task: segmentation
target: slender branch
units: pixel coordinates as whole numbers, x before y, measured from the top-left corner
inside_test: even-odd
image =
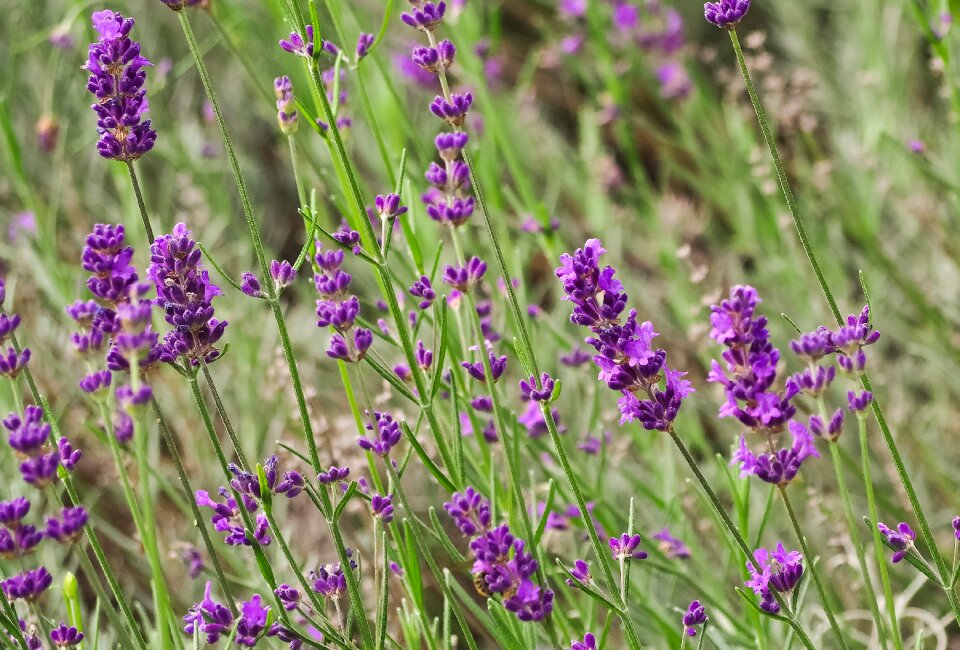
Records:
[[[132,161],[126,161],[126,164],[138,205],[139,211],[146,234],[150,243],[154,241],[155,237],[143,197],[137,174]]]

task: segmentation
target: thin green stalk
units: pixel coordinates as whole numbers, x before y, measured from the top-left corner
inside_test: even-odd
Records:
[[[761,570],[754,557],[752,551],[730,518],[729,515],[716,494],[710,486],[695,460],[677,433],[672,428],[668,433],[710,501],[715,511],[719,516],[728,532],[732,535],[747,561],[757,570]],[[792,615],[787,621],[808,650],[817,650],[809,637]],[[783,611],[789,611],[778,592],[772,589],[772,593]]]
[[[126,161],[126,164],[138,205],[139,211],[146,234],[151,244],[155,238],[143,197],[137,174],[132,161]]]
[[[238,437],[221,399],[220,395],[206,362],[200,358],[200,364],[206,383],[212,394],[217,412],[226,429],[240,464],[241,469],[252,472],[252,468],[244,453]]]
[[[884,553],[884,546],[881,540],[881,535],[876,525],[878,521],[878,512],[871,475],[870,458],[867,436],[866,418],[858,415],[859,440],[861,451],[862,470],[873,539],[874,552],[879,569],[887,611],[890,621],[890,630],[897,650],[903,650],[903,646],[896,609],[896,605]]]
[[[844,510],[852,543],[857,557],[864,583],[866,598],[877,629],[882,647],[887,645],[887,632],[883,623],[883,619],[869,573],[862,539],[860,535],[858,523],[854,513],[852,504],[844,473],[840,451],[837,442],[830,442],[829,445],[838,488],[844,505]],[[898,644],[897,648],[902,650],[902,646]]]
[[[596,558],[600,565],[606,583],[611,593],[616,593],[616,587],[617,583],[611,565],[610,551],[603,545],[591,520],[584,496],[563,447],[558,429],[550,411],[549,404],[541,403],[540,407],[563,472],[567,479],[573,493],[585,527],[591,540]],[[643,648],[629,612],[628,604],[622,600],[618,603],[622,610],[617,612],[622,621],[627,641],[631,648]]]
[[[161,435],[172,459],[186,500],[190,505],[195,524],[201,534],[207,554],[212,563],[217,581],[231,611],[236,616],[236,600],[225,576],[219,556],[216,552],[206,524],[195,498],[195,494],[184,467],[176,442],[156,399],[152,399],[152,407],[160,429]]]
[[[766,144],[774,164],[781,188],[805,254],[815,274],[832,312],[838,323],[842,323],[842,315],[831,292],[810,244],[797,204],[783,165],[766,115],[746,64],[735,28],[730,30],[729,34],[740,69]]]
[[[272,508],[264,507],[264,511],[274,538],[278,543],[284,556],[294,573],[304,592],[308,597],[313,607],[316,611],[321,613],[325,611],[324,603],[320,599],[318,595],[307,580],[295,559],[283,535],[281,534],[279,526],[272,512]]]
[[[410,529],[414,536],[415,541],[430,569],[437,583],[441,588],[449,603],[464,636],[467,646],[471,650],[479,650],[459,604],[432,555],[420,530],[420,525],[407,500],[398,475],[389,460],[385,464],[398,499],[411,523]]]
[[[785,486],[780,486],[779,490],[784,504],[792,525],[797,536],[806,562],[806,567],[813,579],[820,598],[822,606],[831,628],[841,648],[845,649],[848,647],[844,639],[815,562],[814,558],[788,495]]]

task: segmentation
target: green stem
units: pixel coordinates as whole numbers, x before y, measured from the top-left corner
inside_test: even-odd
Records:
[[[840,648],[847,649],[847,645],[844,639],[830,603],[824,586],[809,546],[786,490],[785,486],[780,486],[779,490],[784,504],[792,525],[797,536],[806,562],[806,567],[813,579],[820,598],[826,616],[833,632],[837,639]]]
[[[861,452],[862,470],[873,538],[874,551],[880,574],[887,611],[890,621],[890,628],[893,640],[897,650],[904,650],[897,616],[895,599],[892,589],[880,532],[876,525],[878,521],[878,513],[871,475],[870,458],[865,417],[858,416],[859,438]]]
[[[251,466],[244,453],[238,437],[221,399],[220,395],[206,362],[200,358],[200,365],[207,385],[214,399],[216,410],[227,431],[235,452],[240,463],[241,469],[248,471],[252,471]]]
[[[842,323],[842,315],[830,290],[808,239],[805,228],[800,216],[797,204],[783,165],[766,115],[746,64],[735,28],[730,30],[729,34],[742,75],[766,144],[775,167],[781,188],[805,254],[815,274],[832,312],[838,323]]]
[[[152,402],[154,414],[157,419],[163,440],[173,460],[180,483],[186,500],[189,504],[195,523],[201,534],[207,554],[211,561],[221,592],[225,597],[232,613],[236,616],[236,600],[226,579],[220,559],[214,548],[207,526],[196,502],[195,495],[182,461],[176,442],[156,399],[154,398]]]
[[[151,244],[155,238],[143,197],[137,174],[132,161],[126,161],[126,164],[138,205],[139,211],[146,234]]]
[[[686,446],[675,431],[671,429],[668,433],[710,501],[715,511],[721,519],[727,531],[731,534],[747,560],[758,572],[762,569],[756,561],[750,548],[730,518],[729,515],[716,494],[710,486],[695,460],[690,453]],[[807,649],[812,650],[816,649],[809,637],[792,615],[787,621]],[[789,611],[780,594],[775,590],[770,590],[783,611]]]
[[[866,598],[877,629],[882,647],[887,645],[887,632],[885,628],[875,592],[869,574],[863,543],[853,508],[843,469],[841,454],[837,442],[830,442],[829,446],[838,487],[843,503],[849,531],[857,558],[864,583]]]

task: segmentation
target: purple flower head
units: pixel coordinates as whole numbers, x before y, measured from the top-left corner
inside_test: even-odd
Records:
[[[394,512],[394,508],[392,504],[392,495],[384,495],[376,494],[371,497],[371,509],[374,516],[379,518],[385,523],[393,522]]]
[[[518,417],[518,421],[525,429],[530,438],[539,438],[547,434],[549,430],[541,408],[540,403],[533,401],[528,401],[524,410]],[[566,428],[560,423],[560,419],[559,412],[555,409],[551,409],[551,414],[558,428],[558,432],[562,434],[566,432]]]
[[[896,530],[891,529],[881,522],[877,524],[877,528],[884,537],[888,546],[895,550],[890,560],[894,563],[900,563],[914,547],[914,543],[916,539],[916,534],[906,522],[899,523]]]
[[[436,4],[428,1],[423,3],[419,6],[413,6],[409,13],[405,12],[401,14],[401,19],[408,25],[416,29],[427,32],[431,32],[436,29],[443,17],[446,9],[446,4],[442,0]]]
[[[833,381],[836,375],[836,366],[830,366],[827,367],[816,365],[796,373],[786,380],[791,392],[797,393],[802,392],[814,398],[820,397],[829,387]]]
[[[19,468],[23,480],[27,483],[41,489],[52,483],[56,478],[56,473],[60,463],[60,456],[58,451],[52,451],[36,457],[28,458],[20,463]]]
[[[280,261],[276,260],[272,260],[270,264],[270,274],[274,282],[278,292],[282,289],[293,284],[296,278],[296,272],[291,263],[285,260]]]
[[[295,588],[285,583],[278,586],[274,591],[286,611],[293,611],[299,606],[302,597],[300,592]]]
[[[581,559],[577,559],[569,570],[569,572],[572,577],[567,579],[566,582],[569,586],[574,586],[574,581],[585,584],[592,582],[592,577],[589,568],[589,564],[585,561]]]
[[[473,488],[468,486],[463,493],[454,493],[449,501],[444,503],[444,509],[454,520],[457,527],[464,536],[471,538],[489,530],[491,522],[490,502]]]
[[[112,373],[108,370],[96,371],[82,378],[79,382],[79,387],[92,398],[96,400],[101,400],[105,398],[108,392],[112,382]]]
[[[264,297],[264,294],[260,282],[256,276],[249,272],[243,272],[241,275],[241,291],[246,295],[257,298]]]
[[[506,598],[503,602],[505,609],[514,613],[520,621],[529,622],[535,622],[543,620],[552,612],[554,596],[553,590],[542,588],[527,578],[522,580],[512,595]]]
[[[753,561],[745,563],[752,578],[744,584],[753,590],[761,599],[760,607],[766,611],[775,614],[781,610],[771,590],[784,594],[789,594],[798,586],[804,571],[802,555],[796,551],[786,552],[782,543],[778,543],[773,553],[764,548],[759,548],[754,552],[755,566]]]
[[[836,442],[841,434],[845,415],[843,409],[837,409],[829,420],[825,422],[819,415],[812,415],[809,420],[809,429],[815,435],[826,439],[832,442]]]
[[[234,639],[237,645],[248,647],[255,647],[266,630],[266,625],[269,611],[269,607],[263,607],[262,598],[259,594],[254,594],[248,601],[244,601],[239,604],[240,616],[236,623]]]
[[[332,337],[326,353],[331,358],[341,360],[348,362],[358,362],[364,358],[373,341],[373,336],[371,331],[364,328],[356,328],[352,333],[352,338],[348,338],[340,334],[336,334]]]
[[[116,391],[116,397],[121,408],[129,414],[142,413],[147,405],[151,400],[153,395],[152,390],[149,385],[143,384],[136,391],[130,386],[126,385],[118,387]]]
[[[498,357],[488,346],[488,359],[492,376],[492,380],[495,384],[503,374],[507,367],[507,357],[504,355]],[[467,370],[468,374],[476,380],[482,382],[487,381],[485,365],[482,361],[476,362],[466,362],[461,362],[461,366]]]
[[[310,59],[314,57],[314,32],[312,24],[307,24],[305,29],[306,35],[306,40],[299,32],[291,32],[289,38],[279,41],[279,45],[284,51]]]
[[[340,229],[330,235],[336,241],[344,247],[350,249],[354,255],[359,255],[362,250],[361,243],[361,238],[360,233],[344,225]]]
[[[790,346],[794,354],[814,363],[818,361],[823,357],[835,351],[834,345],[831,340],[831,332],[827,329],[822,327],[815,331],[803,334],[799,339],[791,341]]]
[[[62,508],[59,518],[55,517],[47,519],[44,536],[61,543],[74,543],[80,536],[88,520],[88,512],[81,506]]]
[[[222,636],[229,635],[233,627],[234,620],[230,610],[226,605],[213,600],[211,596],[212,584],[208,581],[205,586],[204,599],[192,606],[182,620],[188,624],[183,629],[186,634],[191,635],[197,633],[204,634],[208,644],[215,644]]]
[[[862,349],[855,351],[852,355],[838,354],[837,358],[837,362],[843,372],[849,375],[858,375],[864,371],[867,359],[864,351]]]
[[[673,536],[666,527],[660,531],[650,536],[659,542],[658,548],[670,559],[687,559],[691,557],[691,553],[689,547],[681,540]]]
[[[198,364],[200,358],[210,363],[221,354],[215,346],[224,333],[227,323],[214,318],[213,299],[222,293],[219,287],[210,280],[209,274],[201,264],[202,253],[184,223],[178,223],[170,234],[159,235],[151,246],[151,263],[147,274],[155,284],[159,305],[165,310],[165,319],[174,328],[164,338],[165,356],[171,360],[184,355],[192,364]]]
[[[416,352],[416,359],[419,367],[424,370],[428,370],[431,366],[433,362],[434,356],[433,352],[425,347],[422,341],[418,340]]]
[[[399,442],[401,438],[400,424],[388,413],[374,412],[374,422],[366,424],[366,428],[374,434],[370,437],[359,437],[356,442],[362,449],[372,452],[382,457],[386,457]]]
[[[37,600],[52,583],[52,576],[44,566],[36,569],[29,570],[0,582],[0,589],[9,601],[20,599],[30,602]]]
[[[375,42],[375,38],[373,34],[361,32],[358,39],[355,51],[356,59],[358,61],[367,56]]]
[[[125,237],[124,226],[117,225],[96,224],[86,240],[82,255],[82,267],[93,275],[87,281],[88,288],[94,296],[105,302],[114,304],[125,301],[129,295],[129,288],[137,282],[138,276],[131,262],[134,253],[133,248],[124,245]]]
[[[569,367],[578,367],[584,365],[592,360],[592,356],[588,353],[578,347],[573,349],[570,353],[561,355],[560,360],[563,365]]]
[[[277,469],[279,458],[275,455],[266,459],[261,466],[266,480],[266,487],[271,493],[284,495],[288,498],[293,498],[302,492],[305,482],[301,474],[295,471],[287,471],[281,476]],[[246,471],[232,463],[227,466],[233,475],[231,486],[245,498],[262,499],[261,486],[258,474]]]
[[[586,633],[584,636],[582,641],[577,641],[575,640],[571,642],[570,650],[597,650],[597,642],[594,633]]]
[[[298,115],[296,109],[296,102],[293,94],[291,80],[286,76],[276,77],[274,84],[274,88],[276,100],[277,115],[278,125],[282,133],[289,135],[296,132],[298,125]]]
[[[417,306],[422,310],[428,309],[436,298],[436,294],[432,287],[430,280],[427,276],[423,275],[411,285],[408,291],[413,296],[421,299]]]
[[[322,566],[316,571],[311,571],[309,577],[313,582],[312,587],[314,591],[327,598],[338,599],[342,593],[346,590],[346,580],[345,575],[339,563],[335,564],[329,564]]]
[[[375,204],[376,210],[382,220],[387,219],[392,219],[400,216],[404,214],[408,211],[408,207],[400,205],[401,196],[391,193],[385,196],[381,195],[377,195],[375,199]]]
[[[12,412],[2,421],[9,434],[8,442],[20,458],[31,457],[46,453],[50,439],[50,425],[43,421],[44,413],[42,408],[34,405],[27,405],[22,416]]]
[[[345,480],[350,475],[350,469],[347,467],[338,467],[334,465],[329,468],[329,469],[318,474],[317,479],[321,484],[327,485],[336,482]]]
[[[116,411],[115,415],[114,430],[115,439],[122,444],[129,442],[132,438],[134,433],[134,424],[132,419],[128,413],[121,409]]]
[[[733,29],[744,18],[750,7],[750,0],[720,0],[717,2],[706,2],[704,5],[704,14],[707,21],[721,28],[728,29]]]
[[[0,528],[0,557],[7,559],[11,559],[19,557],[32,553],[35,548],[42,540],[44,536],[42,532],[38,531],[34,525],[20,525],[12,530],[5,528]]]
[[[465,266],[459,267],[447,265],[444,270],[443,277],[443,281],[450,286],[455,289],[462,292],[468,292],[482,279],[487,269],[487,264],[475,256],[469,260]]]
[[[20,323],[20,316],[16,314],[9,316],[4,313],[0,313],[0,343],[11,337]]]
[[[65,648],[78,645],[84,640],[84,634],[75,627],[66,625],[63,621],[59,625],[50,631],[50,638],[56,648]]]
[[[469,137],[465,132],[448,132],[439,134],[435,138],[435,146],[441,158],[446,162],[452,162],[458,159],[463,149],[467,144]]]
[[[770,343],[766,317],[756,315],[756,308],[760,301],[754,288],[747,286],[736,286],[731,289],[730,298],[711,308],[711,338],[728,348],[722,354],[725,368],[714,360],[707,381],[720,383],[725,389],[727,400],[720,410],[720,417],[734,416],[746,426],[761,433],[780,432],[797,411],[791,403],[800,386],[789,381],[784,392],[778,393],[771,390],[776,378],[780,352]]]
[[[698,634],[696,627],[705,624],[708,619],[704,606],[698,600],[694,600],[689,605],[682,618],[682,622],[686,636],[694,637]]]
[[[30,511],[31,504],[29,500],[24,497],[18,497],[8,501],[0,501],[0,524],[7,528],[14,529],[18,528],[23,520]]]
[[[436,222],[454,227],[459,227],[468,221],[472,216],[475,205],[473,197],[462,198],[458,197],[452,197],[447,200],[441,200],[431,201],[427,206],[427,215]],[[464,166],[457,166],[456,170],[466,170]],[[446,182],[446,172],[443,172],[442,180]],[[433,181],[441,179],[434,176]]]
[[[831,343],[836,350],[847,355],[852,355],[863,347],[874,344],[880,337],[880,332],[874,329],[870,319],[870,313],[869,306],[864,306],[860,313],[847,316],[845,324],[835,332],[831,333]]]
[[[820,456],[815,447],[813,436],[806,426],[797,421],[789,421],[789,428],[793,439],[791,447],[763,453],[758,456],[753,454],[747,445],[744,436],[741,436],[739,446],[732,458],[731,464],[739,463],[741,478],[753,474],[765,482],[780,486],[785,486],[794,479],[802,464],[807,458]]]
[[[951,524],[955,534],[955,537],[960,541],[960,516],[955,516],[952,521]]]
[[[140,44],[128,38],[135,21],[131,18],[125,18],[117,12],[106,10],[92,14],[92,22],[100,38],[89,46],[87,63],[82,67],[90,73],[86,89],[97,98],[92,108],[97,115],[98,151],[102,157],[127,162],[136,160],[152,149],[157,136],[149,120],[141,120],[148,107],[145,86],[146,68],[152,65],[140,52]]]
[[[542,373],[540,380],[540,388],[537,387],[537,382],[535,376],[531,376],[528,380],[521,380],[519,384],[522,395],[525,399],[537,402],[550,402],[553,395],[555,387],[555,381],[546,373]]]
[[[197,548],[191,545],[182,546],[179,554],[181,559],[188,567],[188,575],[191,579],[195,579],[204,571],[205,567],[203,556]]]
[[[250,546],[252,543],[246,532],[237,500],[230,494],[226,488],[221,487],[218,492],[224,501],[220,502],[214,501],[206,490],[197,490],[195,497],[198,506],[211,508],[214,513],[211,520],[216,531],[226,533],[225,542],[229,545],[239,545]],[[256,541],[262,546],[266,546],[271,543],[271,539],[267,533],[269,529],[269,525],[265,515],[259,514],[256,519],[253,534]],[[257,511],[257,502],[247,494],[240,494],[243,507],[250,513]]]
[[[618,537],[610,537],[609,544],[613,556],[615,560],[644,559],[649,556],[646,552],[638,550],[641,539],[640,535],[634,534],[623,533]]]
[[[473,101],[472,94],[468,92],[464,94],[451,94],[449,101],[444,96],[436,96],[429,106],[430,111],[436,116],[455,128],[462,126],[465,120]]]

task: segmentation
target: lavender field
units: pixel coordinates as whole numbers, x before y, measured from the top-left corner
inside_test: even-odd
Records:
[[[960,649],[960,418],[960,139],[959,0],[719,0],[137,0],[0,2],[0,324],[0,468],[0,648],[172,649],[220,647],[441,650]]]

